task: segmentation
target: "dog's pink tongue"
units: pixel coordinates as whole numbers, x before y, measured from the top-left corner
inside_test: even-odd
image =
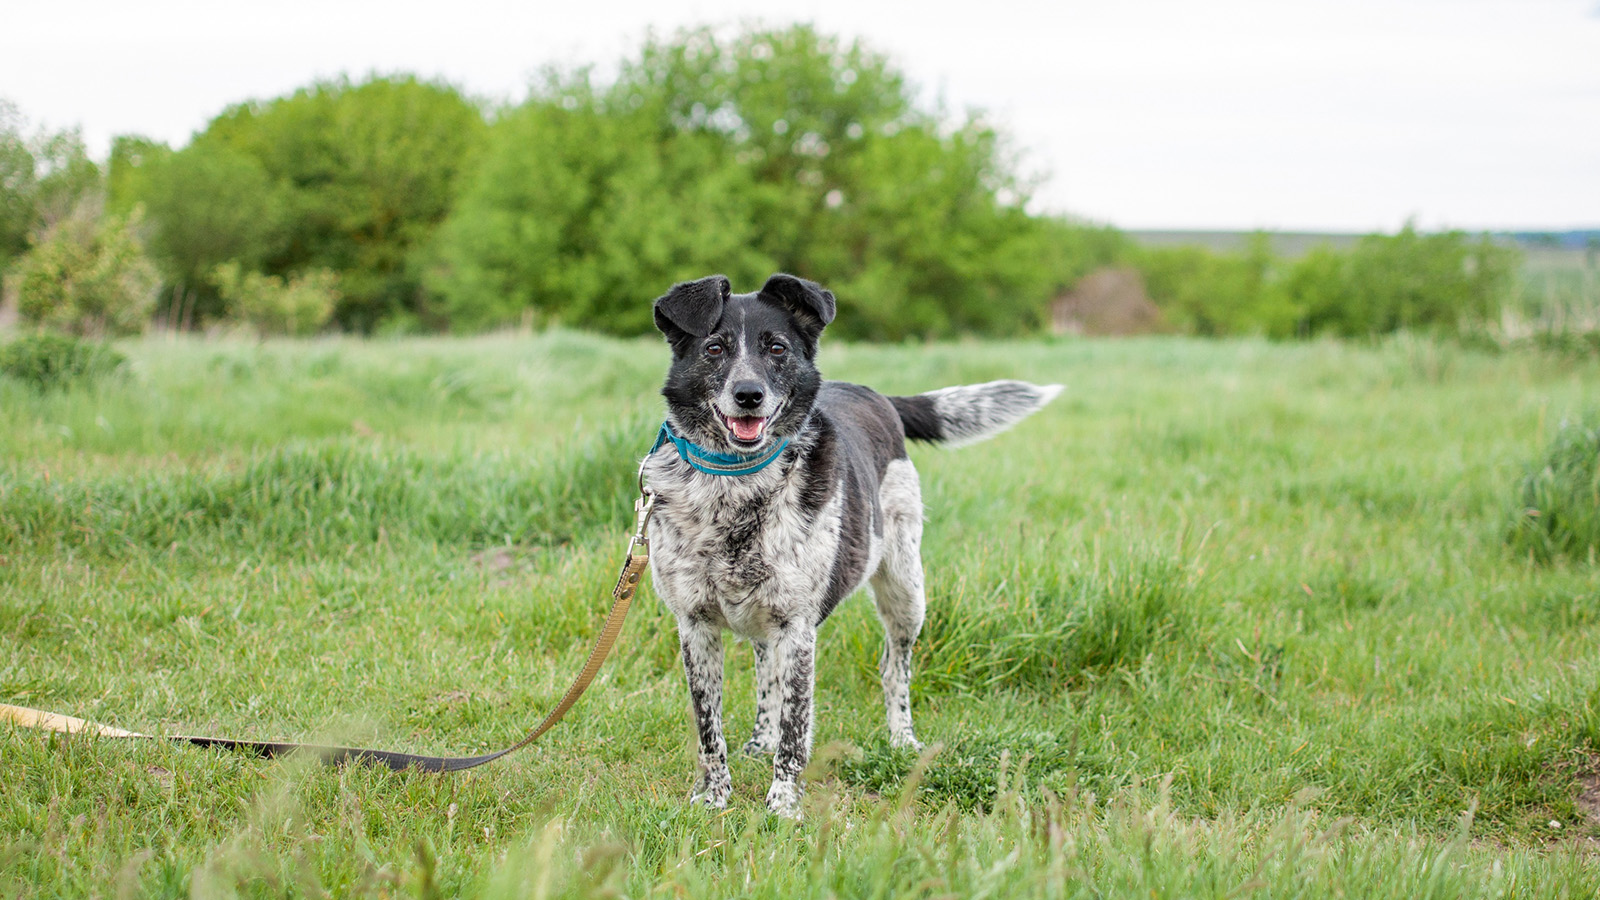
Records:
[[[762,433],[766,419],[762,417],[743,417],[728,419],[736,438],[742,441],[753,441],[758,439]]]

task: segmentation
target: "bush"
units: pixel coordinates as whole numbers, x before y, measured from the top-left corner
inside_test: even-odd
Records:
[[[1497,312],[1507,296],[1518,258],[1515,250],[1494,245],[1487,237],[1473,243],[1460,231],[1421,235],[1409,224],[1396,235],[1367,235],[1349,253],[1340,255],[1326,250],[1311,253],[1296,264],[1285,285],[1291,303],[1302,310],[1301,333],[1358,337],[1411,329],[1454,329],[1488,319]]]
[[[151,142],[125,141],[117,150],[112,181],[119,203],[143,202],[155,227],[151,244],[172,285],[191,295],[190,308],[202,323],[224,312],[210,282],[215,267],[228,261],[286,279],[297,273],[327,268],[340,273],[340,298],[335,314],[345,328],[366,332],[393,314],[418,314],[420,260],[412,260],[413,251],[425,246],[457,197],[457,180],[470,167],[487,125],[478,106],[450,85],[399,75],[318,82],[279,99],[234,105],[215,118],[188,146],[173,152]]]
[[[124,356],[108,346],[57,334],[40,333],[25,336],[0,347],[0,373],[31,384],[42,390],[95,381],[121,368],[127,361]]]
[[[315,333],[324,327],[331,317],[340,298],[337,273],[324,269],[293,275],[288,280],[255,272],[243,272],[237,263],[228,263],[214,270],[212,278],[231,318],[253,327],[261,336],[274,335],[307,336]]]
[[[1541,462],[1530,468],[1522,480],[1518,493],[1518,513],[1506,539],[1513,549],[1540,562],[1547,562],[1560,556],[1593,560],[1600,549],[1600,416],[1591,415],[1583,423],[1563,423]]]
[[[1042,326],[1051,294],[1097,241],[1076,242],[1070,228],[1026,213],[1027,186],[997,131],[975,115],[959,122],[915,106],[913,92],[884,55],[801,26],[775,30],[747,30],[728,37],[703,29],[648,43],[609,86],[594,85],[587,70],[555,75],[493,125],[481,163],[436,238],[426,277],[438,317],[463,330],[521,321],[523,317],[628,335],[652,331],[649,300],[674,281],[721,271],[741,290],[757,287],[773,270],[792,271],[826,283],[849,311],[833,327],[838,336],[860,339],[1026,333]]]
[[[1146,281],[1151,297],[1168,320],[1187,333],[1212,336],[1257,334],[1275,338],[1326,335],[1365,337],[1405,330],[1454,330],[1490,319],[1508,298],[1518,253],[1484,238],[1473,243],[1461,231],[1422,235],[1409,225],[1395,235],[1369,234],[1348,252],[1321,246],[1292,262],[1273,255],[1268,234],[1256,233],[1244,253],[1217,253],[1194,246],[1149,248],[1132,256]]]
[[[101,215],[97,203],[85,203],[56,225],[17,263],[18,311],[26,322],[84,336],[108,336],[141,332],[154,305],[159,276],[134,236],[140,220],[138,211],[125,218]]]
[[[1136,264],[1145,278],[1148,292],[1167,320],[1186,333],[1213,336],[1257,334],[1277,338],[1294,336],[1300,313],[1280,288],[1278,272],[1282,262],[1272,255],[1268,235],[1257,232],[1243,254],[1214,253],[1197,246],[1150,248],[1136,255]]]

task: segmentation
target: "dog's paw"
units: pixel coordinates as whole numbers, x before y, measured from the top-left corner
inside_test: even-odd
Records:
[[[771,812],[785,818],[798,821],[802,817],[801,800],[802,792],[797,782],[787,781],[774,781],[767,794],[766,803]]]
[[[714,809],[726,809],[731,795],[731,775],[725,769],[719,773],[704,774],[690,800],[691,804]]]
[[[776,740],[765,740],[753,737],[742,746],[740,753],[753,757],[774,755],[776,749]]]
[[[908,748],[920,752],[924,749],[924,744],[915,737],[913,733],[909,731],[890,734],[890,746],[897,749],[904,748]]]

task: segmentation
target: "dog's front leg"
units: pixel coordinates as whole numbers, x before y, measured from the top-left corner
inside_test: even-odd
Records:
[[[771,643],[761,640],[753,640],[752,645],[754,651],[757,698],[756,718],[751,737],[741,750],[748,755],[769,755],[775,752],[777,745],[778,724],[781,714],[783,692],[774,651]]]
[[[722,697],[723,663],[721,629],[716,626],[685,617],[679,620],[680,645],[696,727],[698,746],[698,782],[691,802],[724,809],[731,793],[731,778],[727,762],[727,752],[722,726]]]
[[[791,818],[799,818],[802,789],[800,775],[808,761],[813,737],[815,628],[809,625],[790,625],[783,630],[772,645],[778,681],[781,686],[782,699],[774,764],[774,779],[767,795],[767,806],[775,813]]]

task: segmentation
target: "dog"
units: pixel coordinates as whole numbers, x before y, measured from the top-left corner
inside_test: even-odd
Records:
[[[868,583],[886,638],[879,666],[891,743],[917,748],[909,697],[912,651],[924,620],[925,598],[920,548],[923,514],[918,476],[906,452],[906,439],[961,445],[996,435],[1047,404],[1062,388],[1009,381],[954,387],[908,397],[887,397],[859,385],[823,380],[815,364],[821,331],[835,318],[836,298],[819,284],[786,274],[774,274],[758,292],[732,295],[730,279],[717,275],[675,285],[653,303],[654,321],[671,347],[672,360],[663,388],[667,419],[641,470],[655,497],[650,564],[655,590],[676,618],[698,745],[698,777],[690,802],[724,809],[732,791],[722,719],[722,632],[729,629],[754,647],[757,700],[755,726],[744,752],[775,757],[766,806],[782,816],[798,817],[814,724],[813,699],[817,629],[840,601]]]

